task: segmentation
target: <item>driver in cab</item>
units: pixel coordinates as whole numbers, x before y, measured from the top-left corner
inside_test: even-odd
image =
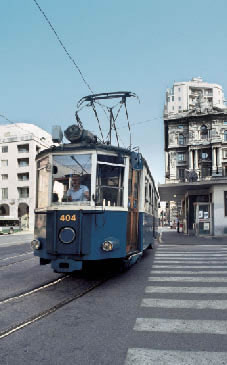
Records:
[[[87,186],[83,185],[80,184],[80,175],[72,175],[71,187],[67,192],[67,198],[69,202],[74,201],[87,201],[89,198],[89,190]]]

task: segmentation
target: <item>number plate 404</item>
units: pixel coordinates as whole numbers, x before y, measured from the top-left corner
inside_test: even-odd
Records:
[[[65,221],[69,222],[70,221],[76,221],[76,215],[74,214],[72,215],[69,214],[65,215],[61,215],[59,219],[59,220],[64,222]]]

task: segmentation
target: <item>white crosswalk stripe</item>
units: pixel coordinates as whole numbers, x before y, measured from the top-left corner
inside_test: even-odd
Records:
[[[176,270],[157,270],[155,269],[151,271],[151,274],[186,274],[196,274],[194,275],[201,274],[211,275],[216,274],[222,274],[226,275],[227,274],[227,270],[213,271],[205,271],[195,268],[193,268],[193,271],[186,271],[180,270],[182,271]]]
[[[224,365],[227,363],[226,359],[227,353],[225,352],[214,352],[202,351],[198,352],[184,351],[171,351],[165,350],[165,351],[149,349],[139,348],[130,348],[128,352],[126,360],[125,365],[184,365],[209,365],[213,364],[218,365]]]
[[[226,282],[227,284],[227,277],[197,277],[181,276],[177,277],[171,276],[167,276],[165,277],[149,277],[148,280],[151,281],[158,281],[165,282],[169,281],[192,282]]]
[[[172,268],[177,269],[181,268],[192,269],[207,269],[209,268],[214,269],[218,269],[218,268],[222,269],[222,268],[226,269],[227,267],[226,265],[210,266],[212,265],[206,266],[201,266],[195,265],[197,266],[187,265],[172,265],[174,266],[166,265],[152,265],[153,270],[154,269],[165,268],[171,269]]]
[[[142,300],[142,302],[141,306],[143,307],[147,307],[168,308],[183,308],[202,309],[211,309],[226,310],[227,308],[227,300],[180,300],[164,299],[166,300],[160,299],[147,298]]]
[[[218,286],[212,287],[194,287],[175,286],[177,287],[169,286],[148,286],[144,289],[146,294],[165,293],[172,293],[179,294],[183,293],[196,294],[227,294],[227,287],[216,287]]]
[[[185,262],[189,265],[190,264],[205,264],[209,265],[213,264],[216,265],[219,263],[223,265],[225,264],[227,268],[227,260],[216,260],[198,259],[190,260],[192,259],[187,259],[183,258],[185,259],[176,259],[178,260],[170,259],[159,259],[154,261],[156,265],[157,264],[181,264]]]
[[[152,332],[152,331],[176,333],[199,333],[203,334],[205,333],[214,334],[218,334],[227,335],[227,320],[218,321],[214,320],[191,320],[171,319],[149,318],[137,318],[135,323],[134,330],[139,331],[148,331]]]
[[[159,253],[155,255],[155,258],[164,257],[162,256],[169,257],[188,257],[192,257],[192,258],[196,257],[200,257],[200,256],[205,258],[208,257],[222,257],[227,258],[227,254],[212,254],[214,253],[210,254],[196,253],[190,253],[186,252],[184,253]]]
[[[168,338],[181,334],[190,338],[197,336],[194,342],[196,346],[204,336],[225,336],[227,341],[227,248],[214,246],[193,246],[182,248],[174,245],[166,247],[161,247],[156,251],[148,280],[149,284],[145,289],[146,297],[142,298],[141,307],[142,315],[137,318],[134,327],[135,334],[146,333],[151,339],[151,348],[132,347],[128,349],[125,365],[199,365],[227,365],[227,348],[223,348],[226,352],[217,352],[210,350],[209,345],[204,342],[204,351],[193,351],[192,347],[190,351],[184,351],[181,341],[175,343],[174,348],[165,347]],[[162,343],[163,349],[152,348],[154,334],[159,337],[164,335],[166,340]]]

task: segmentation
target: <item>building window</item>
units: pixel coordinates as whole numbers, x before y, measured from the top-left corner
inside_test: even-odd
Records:
[[[179,130],[180,129],[183,129],[183,125],[178,125]]]
[[[178,101],[181,101],[181,97],[178,97]]]
[[[204,167],[202,167],[201,170],[201,177],[203,178],[208,177],[212,175],[212,168],[208,166]]]
[[[168,97],[168,102],[170,102],[170,97]]]
[[[185,161],[185,153],[178,153],[178,161]]]
[[[223,121],[223,124],[226,125],[227,125],[227,121]]]
[[[207,129],[206,125],[202,125],[200,129],[200,133],[201,139],[208,139],[208,127]]]
[[[209,156],[207,152],[201,152],[201,159],[203,160],[207,160]]]
[[[225,216],[227,216],[227,191],[224,191],[224,204]]]
[[[185,143],[185,139],[183,135],[181,133],[178,138],[178,144],[180,145],[184,145]]]
[[[178,92],[180,92],[180,90],[182,89],[178,88]]]
[[[2,199],[8,199],[8,188],[2,188]]]
[[[8,146],[2,146],[2,153],[7,153],[8,151]]]
[[[8,160],[1,160],[1,167],[7,167],[8,165]]]
[[[24,144],[22,145],[17,145],[17,149],[19,153],[28,153],[29,151],[29,144]]]
[[[179,168],[178,171],[178,179],[180,180],[184,180],[185,178],[185,169],[183,168]]]
[[[224,141],[227,141],[227,130],[225,130],[224,133]]]
[[[174,96],[172,96],[172,101],[174,101]]]
[[[17,177],[19,181],[25,181],[29,180],[29,173],[20,173],[16,175],[18,176]]]
[[[28,166],[29,164],[29,159],[27,158],[23,158],[25,159],[17,159],[18,163],[18,166],[21,167]]]
[[[227,158],[227,150],[223,150],[223,158]]]
[[[18,190],[19,198],[28,198],[29,196],[29,187],[18,187]]]
[[[3,174],[1,175],[2,179],[3,180],[8,180],[8,174]]]

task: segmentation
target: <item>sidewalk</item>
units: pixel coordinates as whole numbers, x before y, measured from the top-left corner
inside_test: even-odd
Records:
[[[205,237],[205,236],[201,237],[193,236],[186,235],[182,233],[179,233],[175,230],[171,230],[169,231],[164,231],[160,233],[160,244],[164,244],[191,245],[215,245],[213,244],[222,245],[227,245],[227,237],[215,237],[209,236]]]

